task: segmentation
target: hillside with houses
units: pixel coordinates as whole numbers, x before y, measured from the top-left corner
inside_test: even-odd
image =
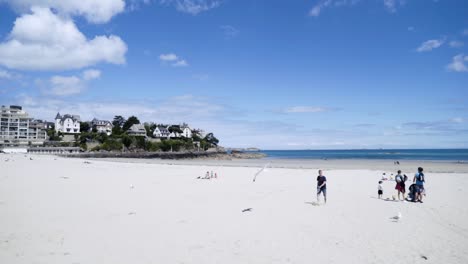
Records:
[[[211,133],[205,133],[203,129],[193,128],[186,123],[174,124],[165,124],[154,122],[147,122],[141,123],[137,116],[125,117],[118,115],[111,120],[103,120],[96,118],[88,121],[82,120],[79,114],[74,113],[56,114],[54,122],[50,122],[34,119],[20,106],[1,107],[1,122],[0,147],[4,148],[9,147],[27,147],[29,152],[58,152],[62,153],[81,152],[100,152],[104,151],[123,152],[157,152],[180,151],[204,151],[218,146],[219,140]]]

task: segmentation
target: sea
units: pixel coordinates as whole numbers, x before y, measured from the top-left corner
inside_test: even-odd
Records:
[[[468,149],[358,149],[356,150],[260,150],[259,152],[266,154],[268,159],[373,159],[377,160],[381,159],[398,161],[401,160],[420,160],[443,161],[451,161],[468,162]]]

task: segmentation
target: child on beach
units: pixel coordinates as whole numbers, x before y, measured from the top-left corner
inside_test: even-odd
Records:
[[[379,183],[378,186],[378,199],[381,199],[382,198],[383,192],[382,181],[377,182]]]

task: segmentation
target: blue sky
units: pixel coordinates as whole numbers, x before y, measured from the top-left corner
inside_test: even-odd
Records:
[[[192,127],[214,132],[224,146],[281,149],[414,148],[467,148],[468,141],[468,2],[463,0],[297,0],[293,1],[265,0],[108,0],[104,1],[82,0],[0,0],[0,105],[20,104],[35,118],[52,120],[57,112],[81,115],[84,120],[94,118],[111,119],[115,115],[135,115],[143,121],[163,123],[189,123]]]

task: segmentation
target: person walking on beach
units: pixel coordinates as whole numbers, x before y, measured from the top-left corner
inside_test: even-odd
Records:
[[[425,181],[425,177],[423,173],[423,168],[419,166],[418,171],[415,175],[413,181],[413,183],[415,183],[416,190],[415,191],[415,197],[414,201],[419,201],[420,203],[424,202],[422,200],[422,197],[425,191],[424,186]]]
[[[322,174],[322,170],[319,170],[318,172],[319,174],[317,178],[317,202],[320,202],[320,193],[323,193],[324,198],[324,202],[325,204],[327,200],[326,195],[326,181],[327,181],[325,176],[323,175]]]
[[[406,182],[405,176],[401,175],[401,170],[398,170],[398,174],[395,176],[396,186],[395,188],[398,192],[398,199],[401,200],[400,197],[400,193],[401,193],[404,201],[405,197],[405,180]]]
[[[382,181],[379,181],[378,184],[378,199],[382,199],[383,191]]]

